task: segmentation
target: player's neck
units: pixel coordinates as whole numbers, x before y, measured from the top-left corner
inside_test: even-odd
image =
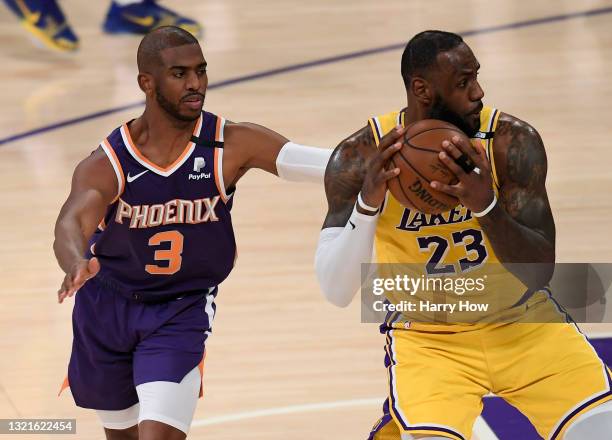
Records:
[[[429,110],[423,107],[417,103],[409,102],[407,107],[405,110],[405,115],[404,119],[406,125],[425,119],[429,119]]]
[[[129,124],[128,128],[133,142],[135,146],[148,160],[161,167],[166,167],[173,163],[182,154],[189,142],[197,121],[178,121],[164,114],[159,114],[146,107],[144,114]]]
[[[133,139],[137,146],[145,149],[152,148],[164,150],[177,148],[182,149],[189,141],[197,123],[197,120],[189,121],[182,121],[172,117],[160,109],[147,107],[141,116],[131,124],[130,129]]]

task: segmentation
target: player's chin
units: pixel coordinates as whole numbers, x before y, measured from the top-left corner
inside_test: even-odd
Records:
[[[479,131],[480,127],[480,112],[478,113],[472,113],[467,116],[464,120],[465,125],[464,130],[468,137],[472,137]]]
[[[199,108],[195,107],[195,108],[190,106],[186,108],[183,105],[183,107],[179,113],[181,119],[187,121],[192,121],[198,119],[202,111],[203,106],[201,104]]]

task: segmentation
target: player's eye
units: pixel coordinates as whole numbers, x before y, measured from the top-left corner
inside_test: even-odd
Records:
[[[459,82],[458,85],[459,88],[465,88],[467,84],[467,80],[463,80]]]
[[[202,76],[202,75],[206,74],[207,71],[206,68],[203,68],[198,70],[198,75]]]
[[[183,78],[184,74],[184,72],[182,71],[174,71],[173,76],[175,76],[177,78]]]

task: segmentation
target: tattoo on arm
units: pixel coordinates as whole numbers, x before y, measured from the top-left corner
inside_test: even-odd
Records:
[[[333,152],[325,172],[325,187],[328,203],[328,212],[322,228],[335,227],[344,227],[350,216],[358,194],[362,186],[368,159],[376,152],[376,144],[370,127],[366,126],[339,144]]]
[[[512,262],[554,262],[555,226],[545,187],[547,164],[545,149],[541,138],[535,129],[528,124],[504,113],[500,119],[495,136],[496,152],[500,167],[500,203],[507,215],[505,220],[501,211],[495,210],[498,214],[483,218],[483,224],[496,252],[503,261]]]
[[[500,129],[509,133],[510,141],[508,145],[506,156],[506,174],[501,193],[502,202],[510,216],[520,223],[535,230],[554,244],[555,234],[554,223],[545,187],[545,182],[547,171],[547,159],[542,139],[535,129],[521,121],[515,122],[505,122],[501,120]]]

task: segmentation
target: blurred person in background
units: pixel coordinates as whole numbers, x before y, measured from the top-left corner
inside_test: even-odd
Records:
[[[196,36],[200,35],[202,31],[201,25],[194,20],[181,15],[158,4],[157,0],[113,0],[107,13],[103,26],[104,32],[111,34],[127,33],[132,34],[145,34],[158,27],[169,25],[180,27]],[[68,22],[62,10],[56,0],[4,0],[5,4],[18,16],[24,28],[38,41],[46,47],[63,52],[75,51],[79,47],[79,39]]]

